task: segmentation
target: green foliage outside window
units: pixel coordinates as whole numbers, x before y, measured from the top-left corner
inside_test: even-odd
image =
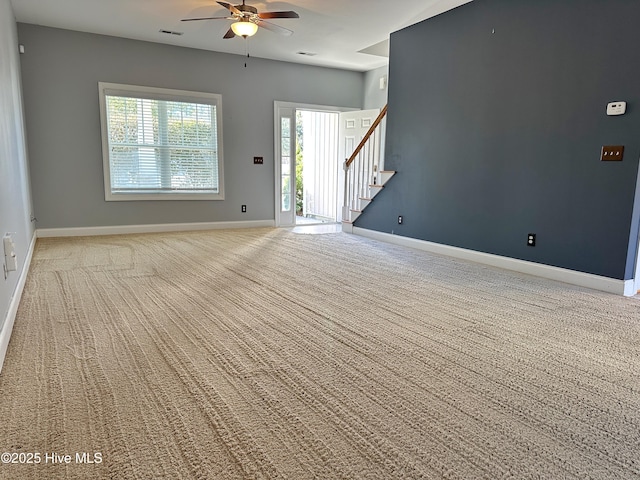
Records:
[[[296,216],[303,216],[304,207],[303,206],[303,132],[301,112],[297,112],[296,125]]]

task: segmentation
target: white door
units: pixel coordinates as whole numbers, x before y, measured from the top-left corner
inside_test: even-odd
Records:
[[[340,113],[339,143],[340,147],[340,157],[343,163],[350,157],[380,113],[380,109],[367,110],[347,112]],[[377,171],[382,170],[382,159],[380,154],[383,135],[379,135],[378,141],[374,143],[374,150],[370,152],[372,156],[371,158],[366,158],[366,164],[359,161],[354,162],[351,167],[361,178],[361,185],[367,185],[371,180],[367,178],[374,175],[372,165],[376,166]],[[351,195],[355,198],[363,192],[351,192],[345,182],[344,170],[343,169],[338,183],[344,187],[344,197],[342,213],[342,217],[339,221],[343,218],[349,218],[348,207]]]

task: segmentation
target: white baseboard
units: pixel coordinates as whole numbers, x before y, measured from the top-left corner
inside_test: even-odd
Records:
[[[626,296],[634,296],[638,294],[640,289],[639,290],[640,283],[633,280],[625,280],[624,283],[624,291],[623,295]]]
[[[412,238],[375,231],[358,227],[353,227],[354,234],[385,242],[466,260],[558,281],[584,287],[625,296],[632,296],[637,293],[634,280],[620,280],[532,262],[450,246]]]
[[[17,312],[30,267],[37,236],[34,231],[20,276],[13,295],[10,302],[8,312],[0,331],[0,372],[1,372],[4,361]]]
[[[343,232],[352,234],[354,233],[353,231],[354,227],[352,223],[342,222],[342,230]]]
[[[165,224],[130,225],[114,226],[86,227],[60,228],[46,228],[37,230],[37,234],[38,238],[57,237],[90,236],[127,234],[136,233],[150,233],[184,231],[249,228],[275,227],[275,221],[271,220],[260,220],[258,221],[240,221],[218,222],[183,223]]]

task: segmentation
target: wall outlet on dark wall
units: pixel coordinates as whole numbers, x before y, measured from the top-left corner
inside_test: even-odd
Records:
[[[531,247],[534,247],[536,244],[536,234],[534,233],[529,233],[527,237],[527,245]]]

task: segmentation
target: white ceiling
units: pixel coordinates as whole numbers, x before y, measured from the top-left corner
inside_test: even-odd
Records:
[[[294,10],[300,15],[300,19],[280,19],[271,21],[294,31],[293,36],[285,37],[263,29],[248,40],[250,56],[360,71],[366,71],[385,65],[388,59],[383,57],[390,33],[466,3],[472,0],[345,0],[293,0],[289,2],[248,0],[246,4],[257,7],[259,12],[268,11]],[[214,20],[195,22],[180,22],[183,18],[222,16],[229,12],[212,0],[11,0],[17,21],[53,27],[236,54],[245,55],[245,40],[239,37],[226,40],[221,39],[232,22],[227,20]],[[160,30],[183,32],[181,36],[160,33]],[[315,53],[315,56],[300,55],[296,52]],[[229,4],[238,4],[242,1],[227,0]],[[364,49],[371,53],[359,53]]]

